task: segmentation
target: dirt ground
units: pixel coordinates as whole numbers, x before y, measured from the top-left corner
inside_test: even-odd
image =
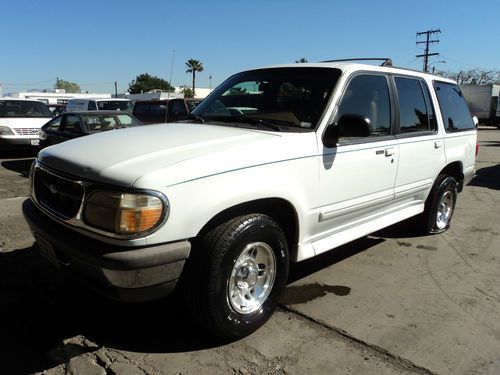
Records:
[[[29,191],[27,175],[34,153],[0,153],[0,305],[3,332],[0,336],[0,374],[341,374],[500,374],[500,212],[500,131],[484,128],[479,130],[480,144],[476,177],[460,196],[451,230],[442,235],[415,237],[407,223],[402,223],[348,244],[311,260],[292,265],[290,280],[277,312],[264,327],[249,337],[233,343],[218,342],[200,332],[186,315],[178,296],[174,295],[163,300],[144,304],[122,304],[110,301],[88,290],[68,275],[57,272],[40,256],[21,214],[21,205]]]

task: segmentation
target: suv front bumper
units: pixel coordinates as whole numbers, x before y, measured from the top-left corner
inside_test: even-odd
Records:
[[[41,254],[57,267],[69,270],[86,284],[111,298],[126,302],[136,302],[152,300],[166,296],[173,290],[182,271],[184,264],[190,253],[191,245],[187,240],[165,244],[136,248],[112,245],[90,238],[71,230],[51,219],[37,208],[29,198],[23,204],[23,213],[38,244]]]

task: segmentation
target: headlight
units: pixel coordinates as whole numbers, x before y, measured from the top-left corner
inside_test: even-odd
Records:
[[[14,133],[9,127],[5,126],[0,126],[0,135],[14,135]]]
[[[108,232],[124,235],[142,233],[154,228],[163,218],[167,209],[166,204],[160,197],[145,193],[126,193],[107,191],[96,191],[90,195],[86,203],[84,213],[84,221],[89,225]]]

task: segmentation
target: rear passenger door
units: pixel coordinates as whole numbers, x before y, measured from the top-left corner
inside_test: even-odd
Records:
[[[445,157],[443,137],[439,132],[434,108],[432,104],[430,90],[426,81],[418,77],[400,76],[394,76],[393,80],[396,94],[397,112],[397,137],[399,141],[399,160],[398,171],[395,186],[395,199],[393,203],[393,209],[415,207],[416,211],[419,205],[424,203],[438,173],[445,166]]]

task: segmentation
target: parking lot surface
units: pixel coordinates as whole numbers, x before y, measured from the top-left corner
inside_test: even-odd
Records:
[[[341,247],[308,261],[292,265],[290,279],[278,311],[264,327],[249,337],[234,343],[217,342],[201,333],[186,314],[177,295],[147,304],[122,304],[107,300],[91,292],[67,275],[57,272],[41,257],[21,214],[21,203],[26,199],[29,189],[27,175],[34,153],[0,153],[0,308],[2,312],[2,333],[0,337],[0,374],[232,374],[500,374],[500,131],[490,128],[479,128],[480,148],[476,166],[477,175],[459,196],[451,229],[442,235],[416,237],[409,222],[401,223]]]

